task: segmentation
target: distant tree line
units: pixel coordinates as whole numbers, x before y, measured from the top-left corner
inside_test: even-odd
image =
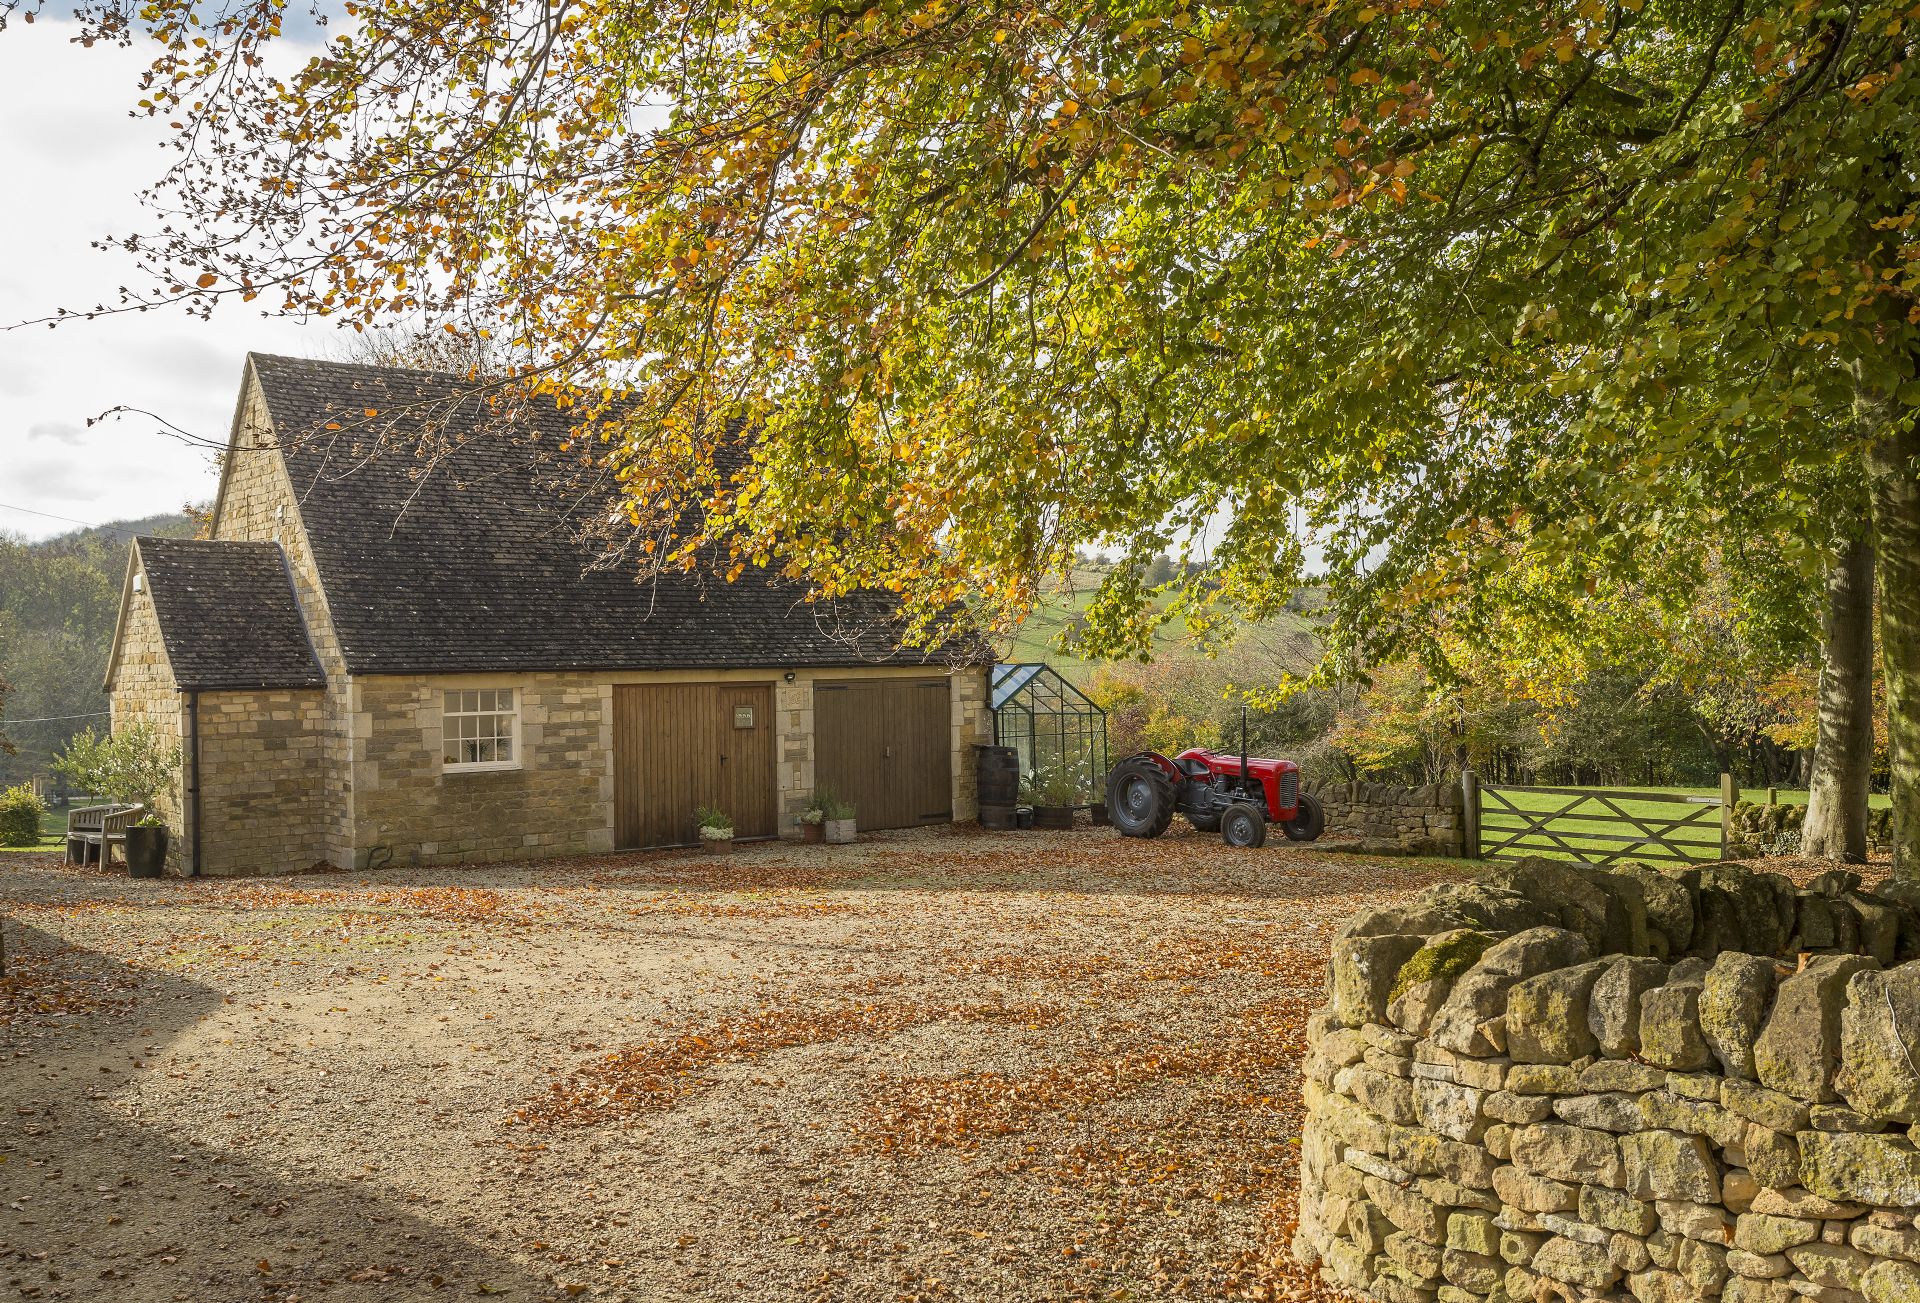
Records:
[[[0,534],[0,680],[12,689],[0,697],[0,733],[11,745],[11,752],[0,749],[0,787],[50,772],[52,757],[89,724],[104,727],[107,698],[102,685],[133,535],[192,536],[196,525],[184,514],[166,514],[82,530],[37,542]]]
[[[1819,651],[1804,637],[1782,636],[1769,620],[1768,599],[1745,591],[1724,569],[1677,619],[1627,595],[1606,595],[1607,633],[1596,632],[1597,620],[1566,648],[1544,648],[1527,637],[1482,635],[1497,651],[1457,656],[1461,674],[1443,683],[1412,658],[1371,666],[1333,684],[1285,684],[1286,669],[1247,649],[1101,666],[1091,675],[1091,693],[1108,711],[1110,753],[1117,757],[1142,748],[1170,753],[1192,745],[1237,749],[1242,704],[1248,705],[1248,745],[1257,753],[1295,757],[1312,776],[1421,784],[1454,780],[1469,765],[1486,780],[1525,784],[1596,786],[1711,786],[1724,770],[1746,787],[1807,787],[1816,742]],[[1878,703],[1869,781],[1877,792],[1889,786],[1884,700]]]

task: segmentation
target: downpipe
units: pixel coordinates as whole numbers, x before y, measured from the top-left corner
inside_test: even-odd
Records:
[[[188,790],[191,827],[191,842],[189,877],[201,877],[202,858],[201,744],[199,702],[200,692],[195,689],[188,692],[188,714],[190,731],[191,783]]]

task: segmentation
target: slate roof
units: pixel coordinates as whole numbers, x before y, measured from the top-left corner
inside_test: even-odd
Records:
[[[450,375],[254,354],[250,357],[288,466],[330,611],[350,672],[357,674],[701,668],[830,667],[988,659],[981,650],[901,648],[891,625],[896,603],[886,594],[864,594],[832,604],[807,604],[800,587],[767,572],[751,569],[730,584],[703,572],[639,580],[635,562],[595,569],[595,549],[579,540],[589,512],[606,511],[611,492],[603,482],[556,493],[553,481],[579,472],[561,449],[576,418],[541,398],[509,411],[466,393],[474,386]]]
[[[300,688],[326,684],[296,600],[286,561],[277,542],[197,540],[144,536],[135,539],[140,562],[179,689]]]

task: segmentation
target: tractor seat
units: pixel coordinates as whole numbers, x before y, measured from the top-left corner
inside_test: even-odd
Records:
[[[1197,778],[1205,778],[1210,776],[1211,771],[1205,763],[1195,759],[1188,758],[1184,759],[1178,759],[1174,762],[1188,777]]]

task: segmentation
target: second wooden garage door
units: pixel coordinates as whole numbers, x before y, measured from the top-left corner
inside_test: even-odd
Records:
[[[947,679],[882,679],[816,682],[814,691],[816,783],[855,805],[857,826],[863,829],[896,828],[951,821],[952,812],[951,730]]]
[[[689,844],[694,838],[694,809],[701,805],[716,806],[733,818],[737,837],[766,837],[776,834],[774,750],[770,687],[760,685],[706,683],[614,686],[615,844],[623,848]]]

